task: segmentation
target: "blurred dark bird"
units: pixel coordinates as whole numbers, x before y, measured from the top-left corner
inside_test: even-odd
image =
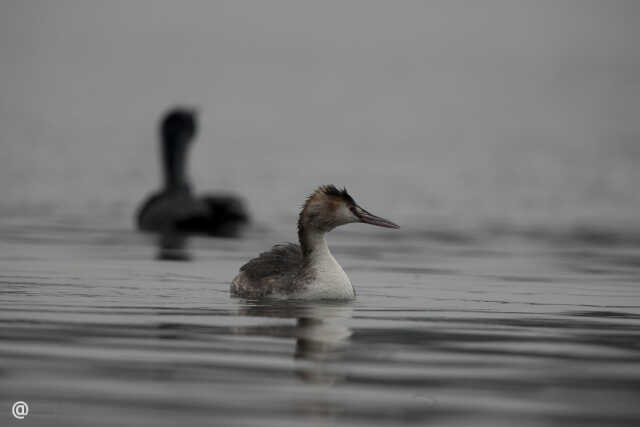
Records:
[[[249,223],[249,215],[242,199],[230,194],[218,194],[195,197],[187,177],[187,156],[189,147],[197,132],[197,116],[195,111],[185,108],[176,108],[168,112],[161,121],[159,132],[160,134],[161,154],[164,179],[164,188],[151,196],[142,204],[137,213],[137,225],[140,230],[166,233],[171,232],[227,237],[235,237]]]
[[[400,228],[395,223],[370,213],[358,205],[345,189],[340,190],[332,185],[320,187],[308,197],[299,216],[298,225],[299,245],[294,244],[276,245],[270,251],[261,254],[241,267],[239,273],[232,281],[231,294],[245,298],[269,298],[319,300],[323,299],[336,300],[349,300],[355,298],[355,291],[348,277],[331,253],[325,239],[325,234],[339,226],[350,223],[364,223],[387,228]]]

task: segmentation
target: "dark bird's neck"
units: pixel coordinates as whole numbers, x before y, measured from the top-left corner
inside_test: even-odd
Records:
[[[177,137],[164,137],[162,143],[162,158],[164,178],[164,186],[166,192],[181,192],[190,190],[186,172],[187,166],[187,158],[189,142]]]

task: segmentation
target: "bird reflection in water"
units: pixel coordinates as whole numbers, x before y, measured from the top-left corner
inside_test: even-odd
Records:
[[[168,228],[159,233],[157,237],[157,243],[158,251],[155,259],[169,261],[188,261],[192,259],[192,257],[188,249],[187,242],[187,234],[168,226]]]
[[[294,338],[296,342],[293,357],[297,362],[295,366],[295,375],[301,380],[308,383],[323,384],[331,384],[344,377],[337,369],[337,362],[341,360],[349,343],[349,339],[352,333],[351,329],[347,325],[352,316],[353,308],[351,304],[345,303],[330,303],[298,304],[294,302],[275,302],[269,303],[264,301],[257,304],[248,303],[240,307],[239,314],[254,317],[264,317],[284,319],[297,319],[294,327],[270,326],[247,327],[235,328],[235,333],[241,335],[262,335]]]

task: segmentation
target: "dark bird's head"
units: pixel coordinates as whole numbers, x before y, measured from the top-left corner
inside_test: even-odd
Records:
[[[197,120],[197,111],[192,108],[178,107],[168,111],[162,119],[160,125],[161,147],[164,172],[165,186],[165,190],[173,192],[178,191],[189,191],[189,186],[187,178],[187,155],[188,147],[195,136],[197,132],[198,125]]]
[[[197,131],[197,111],[192,108],[178,107],[167,112],[161,122],[161,134],[165,142],[172,141],[187,142],[192,140]]]

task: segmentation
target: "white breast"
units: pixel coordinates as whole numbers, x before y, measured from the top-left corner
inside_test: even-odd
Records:
[[[337,262],[327,248],[326,251],[319,252],[314,258],[311,266],[314,273],[314,280],[305,286],[305,288],[295,297],[303,299],[320,299],[349,300],[355,297],[354,289],[348,277],[342,268]]]

